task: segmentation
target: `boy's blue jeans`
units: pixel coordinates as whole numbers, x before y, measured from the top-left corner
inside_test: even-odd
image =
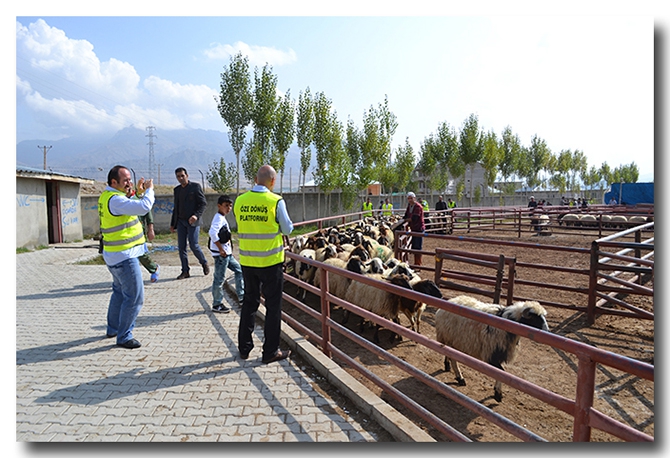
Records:
[[[235,289],[240,303],[242,303],[244,296],[244,283],[241,266],[237,260],[231,255],[225,257],[221,256],[213,256],[215,261],[215,265],[212,288],[213,305],[217,305],[222,304],[223,298],[223,284],[225,280],[225,275],[228,268],[235,274]]]

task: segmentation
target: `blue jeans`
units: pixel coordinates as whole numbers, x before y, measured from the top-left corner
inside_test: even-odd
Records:
[[[225,280],[225,274],[228,267],[235,275],[235,285],[236,291],[240,304],[242,303],[244,296],[244,283],[242,271],[240,264],[231,254],[225,257],[221,256],[213,256],[215,265],[212,288],[213,305],[218,305],[222,304],[223,298],[223,284]]]
[[[200,226],[191,226],[187,220],[178,219],[177,222],[178,247],[181,264],[181,271],[187,273],[190,271],[188,261],[187,242],[201,266],[207,264],[207,260],[199,245],[198,239]]]
[[[131,258],[112,266],[107,266],[113,278],[112,291],[107,314],[107,335],[116,335],[116,343],[121,344],[133,339],[132,332],[138,315],[143,305],[144,289],[141,266],[137,258]]]

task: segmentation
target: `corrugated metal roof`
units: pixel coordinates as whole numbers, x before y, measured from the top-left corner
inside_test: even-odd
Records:
[[[34,178],[41,179],[60,179],[65,181],[88,182],[93,183],[95,180],[88,178],[65,174],[62,173],[33,168],[29,167],[17,166],[16,169],[17,176]]]

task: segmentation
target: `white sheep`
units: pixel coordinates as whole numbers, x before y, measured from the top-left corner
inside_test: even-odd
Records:
[[[629,216],[628,222],[631,223],[635,223],[632,225],[639,225],[647,223],[647,218],[643,216],[639,215],[634,215],[630,217]]]
[[[585,215],[581,215],[580,220],[582,226],[587,227],[594,227],[598,226],[598,221],[595,215],[589,214],[583,214]]]
[[[353,280],[343,276],[332,272],[328,272],[328,289],[331,294],[337,297],[344,299],[347,290]],[[363,275],[367,273],[367,270],[363,262],[356,256],[355,256],[346,261],[336,257],[325,260],[324,263],[341,269],[346,270]],[[320,288],[321,284],[320,282],[321,278],[320,274],[316,274],[314,278],[314,286]]]
[[[298,278],[303,281],[307,283],[313,283],[313,279],[316,272],[316,267],[312,265],[301,261],[296,259],[295,266],[295,273]],[[302,250],[299,254],[301,256],[308,259],[315,260],[316,258],[316,251],[313,249],[307,248]],[[304,300],[306,296],[306,289],[299,287],[298,295],[301,295],[301,299]]]
[[[405,313],[408,317],[413,314],[416,301],[394,293],[361,282],[353,281],[347,291],[345,296],[345,300],[366,310],[399,324],[399,313]],[[412,289],[406,276],[402,275],[397,275],[388,280],[392,284],[409,289]],[[379,281],[386,281],[382,274],[368,274],[368,276]],[[373,339],[374,343],[379,343],[378,333],[381,326],[377,325]],[[392,342],[397,336],[394,332],[391,337]],[[365,320],[361,319],[361,328],[363,328]]]
[[[612,215],[611,222],[612,227],[625,229],[627,226],[628,221],[626,216],[622,215]]]
[[[561,225],[565,222],[566,227],[580,226],[580,215],[571,213],[566,213],[568,214],[560,215],[559,218],[559,225]]]
[[[435,315],[436,340],[444,344],[503,370],[502,364],[510,363],[514,360],[520,340],[520,336],[480,322],[440,309]],[[470,296],[462,295],[449,300],[450,302],[475,309],[539,329],[547,331],[546,311],[537,301],[518,302],[506,307],[501,305],[484,303]],[[457,382],[462,386],[467,385],[459,369],[457,361],[445,356],[445,371],[450,371],[450,363],[452,363]],[[497,379],[494,389],[494,397],[499,403],[502,399],[502,384]]]

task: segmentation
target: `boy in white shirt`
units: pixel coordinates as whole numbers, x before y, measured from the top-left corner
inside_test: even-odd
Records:
[[[233,257],[230,230],[228,223],[225,216],[231,211],[233,204],[232,199],[226,195],[220,195],[217,202],[218,211],[213,218],[209,231],[209,235],[210,239],[209,248],[215,261],[215,268],[213,277],[212,292],[213,300],[212,311],[222,313],[229,313],[231,308],[223,303],[223,284],[225,280],[226,269],[229,268],[235,273],[235,287],[239,303],[241,304],[244,296],[244,284],[241,266],[237,260]]]

